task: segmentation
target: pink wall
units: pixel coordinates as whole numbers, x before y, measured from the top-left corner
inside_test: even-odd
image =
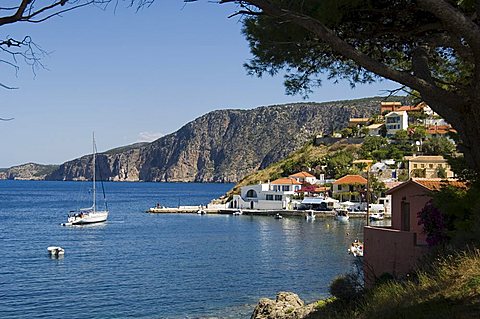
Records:
[[[426,244],[426,237],[423,231],[423,226],[418,224],[418,220],[417,215],[431,198],[428,194],[428,191],[423,187],[417,184],[410,182],[391,194],[392,196],[392,229],[401,230],[401,204],[403,200],[410,204],[410,232],[413,232],[417,234],[417,242],[420,244]]]
[[[417,259],[423,255],[427,251],[427,246],[423,245],[418,245],[416,233],[411,232],[407,232],[385,227],[382,228],[378,227],[365,226],[364,229],[364,266],[365,282],[367,286],[371,286],[378,277],[387,272],[397,276],[402,276],[409,272],[414,266]]]

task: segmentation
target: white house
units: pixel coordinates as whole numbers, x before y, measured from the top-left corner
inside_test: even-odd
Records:
[[[368,135],[371,136],[381,136],[381,132],[382,128],[384,125],[383,123],[374,123],[376,124],[372,124],[368,126],[367,127],[368,131]]]
[[[244,186],[240,188],[241,190],[240,195],[234,195],[232,200],[229,205],[230,208],[255,209],[263,209],[267,210],[272,209],[293,209],[292,199],[296,192],[301,189],[302,184],[293,178],[281,178],[272,182],[261,184]]]
[[[394,112],[391,112],[386,115],[385,116],[385,123],[387,132],[387,136],[392,137],[390,136],[394,136],[397,131],[402,130],[406,130],[408,127],[408,115],[406,111],[398,111]]]
[[[317,183],[317,180],[315,176],[307,172],[303,171],[298,173],[290,175],[289,178],[292,178],[303,184],[304,183],[312,184],[313,185]]]

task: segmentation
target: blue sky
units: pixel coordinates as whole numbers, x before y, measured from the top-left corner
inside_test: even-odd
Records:
[[[203,1],[186,5],[180,0],[156,0],[151,7],[138,12],[122,3],[115,11],[111,8],[104,11],[94,7],[77,10],[39,24],[18,24],[2,28],[2,34],[20,37],[27,34],[49,54],[42,59],[46,69],[33,70],[23,63],[17,74],[3,64],[0,79],[2,83],[20,88],[16,90],[0,90],[1,101],[0,117],[14,117],[14,121],[0,122],[1,146],[0,167],[8,167],[29,162],[45,164],[59,164],[90,152],[92,130],[97,136],[97,148],[101,151],[161,136],[175,131],[185,124],[212,110],[231,108],[251,109],[259,106],[302,101],[301,96],[285,96],[282,76],[258,78],[247,76],[242,64],[250,58],[248,45],[241,33],[241,24],[237,18],[227,18],[236,8],[231,5],[220,5]],[[309,101],[319,102],[381,95],[383,90],[399,87],[393,83],[384,81],[374,85],[361,85],[352,90],[347,83],[335,84],[324,80],[324,85],[309,97]]]

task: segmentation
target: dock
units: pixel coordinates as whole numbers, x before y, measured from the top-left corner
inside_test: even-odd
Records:
[[[157,214],[195,214],[201,210],[208,214],[216,214],[233,215],[234,213],[239,211],[239,209],[230,208],[218,209],[211,209],[200,206],[180,206],[178,207],[153,207],[147,210],[146,213]],[[241,209],[242,215],[253,216],[274,216],[279,214],[285,217],[303,217],[310,211],[306,210],[270,210],[248,209]],[[315,216],[320,218],[323,217],[333,217],[336,213],[333,211],[315,211]],[[366,218],[366,212],[353,212],[349,213],[349,218]]]

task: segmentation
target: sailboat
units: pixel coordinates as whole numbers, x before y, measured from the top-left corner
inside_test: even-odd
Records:
[[[109,213],[106,200],[105,201],[105,210],[97,210],[96,205],[96,151],[95,137],[93,133],[93,148],[92,161],[93,179],[92,177],[93,185],[93,203],[91,207],[87,208],[83,208],[77,211],[71,211],[68,216],[67,223],[61,224],[65,226],[76,225],[81,225],[97,223],[106,222]],[[103,182],[102,187],[104,198],[105,200],[105,193],[103,189]]]

